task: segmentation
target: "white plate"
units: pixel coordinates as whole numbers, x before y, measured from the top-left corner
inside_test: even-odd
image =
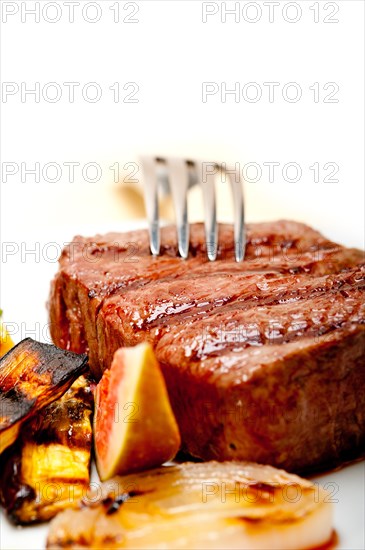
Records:
[[[50,281],[57,268],[57,263],[54,258],[58,250],[76,234],[91,235],[117,229],[113,227],[94,227],[71,227],[50,233],[45,231],[41,234],[30,231],[26,234],[3,234],[2,283],[1,307],[4,311],[4,320],[14,332],[14,338],[16,342],[28,336],[48,342],[46,302],[47,301]],[[337,472],[332,472],[316,477],[315,480],[324,485],[331,491],[335,512],[334,526],[339,539],[339,549],[354,550],[363,550],[365,546],[364,522],[365,512],[364,498],[365,492],[365,463],[361,462],[344,468]],[[20,528],[12,527],[1,510],[0,515],[0,546],[1,550],[20,549],[28,550],[44,548],[49,525]],[[144,222],[134,222],[122,225],[116,230],[125,230],[141,227]],[[338,229],[325,236],[335,239],[338,235]],[[345,233],[341,240],[344,244],[352,245]],[[8,254],[4,257],[4,243]]]

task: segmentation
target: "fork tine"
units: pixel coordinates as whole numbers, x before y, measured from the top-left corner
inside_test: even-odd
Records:
[[[147,217],[149,226],[150,240],[150,250],[153,255],[159,255],[160,251],[160,240],[159,217],[158,188],[158,180],[155,159],[145,156],[141,157],[141,161],[144,178],[145,190],[145,200]]]
[[[205,220],[205,234],[207,246],[207,256],[210,261],[216,260],[218,247],[218,231],[216,211],[215,174],[218,168],[229,178],[232,190],[234,210],[234,223],[235,257],[237,262],[243,261],[245,256],[246,240],[244,217],[244,203],[243,188],[240,176],[235,171],[214,163],[214,171],[206,171],[203,179],[203,163],[195,161],[173,158],[164,159],[143,156],[141,160],[145,186],[145,198],[150,237],[150,247],[152,254],[159,255],[160,249],[159,208],[158,197],[159,185],[166,193],[170,192],[173,199],[176,219],[179,255],[184,259],[188,257],[189,249],[189,229],[187,207],[187,193],[189,188],[200,182],[202,187],[204,200]]]
[[[234,229],[235,251],[235,257],[237,262],[243,261],[245,255],[246,241],[244,218],[244,202],[242,182],[240,177],[232,170],[226,172],[230,180],[232,189],[234,210]]]
[[[189,182],[189,176],[187,164],[183,159],[178,159],[168,158],[166,162],[168,170],[168,176],[174,204],[177,225],[178,247],[180,256],[185,259],[188,257],[189,247],[189,228],[187,210],[187,193]]]
[[[200,173],[199,178],[202,187],[203,197],[205,216],[204,215],[205,223],[205,230],[207,253],[208,259],[215,262],[217,254],[218,233],[216,213],[215,177],[215,171],[213,172],[204,171],[204,178],[203,175],[203,163],[199,162]]]

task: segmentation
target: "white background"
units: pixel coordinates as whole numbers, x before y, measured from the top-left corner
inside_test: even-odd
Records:
[[[116,222],[143,213],[141,206],[130,208],[127,199],[127,184],[122,182],[128,171],[121,170],[121,183],[115,184],[110,165],[135,162],[141,153],[197,157],[239,163],[242,170],[247,163],[259,163],[263,171],[259,182],[246,182],[247,220],[273,219],[283,217],[304,220],[340,241],[345,227],[348,244],[364,246],[363,128],[364,61],[363,40],[364,2],[360,1],[319,2],[299,1],[294,8],[283,2],[275,7],[273,22],[269,22],[269,7],[260,1],[244,12],[246,2],[238,2],[239,16],[228,15],[223,23],[224,6],[215,2],[208,8],[198,1],[137,1],[138,13],[129,16],[138,23],[123,22],[134,9],[119,1],[120,23],[114,23],[116,2],[98,1],[99,14],[90,6],[84,13],[88,19],[101,18],[97,23],[88,23],[83,17],[83,7],[91,2],[81,0],[74,8],[74,23],[69,22],[69,9],[64,2],[57,2],[59,13],[52,6],[43,11],[46,1],[41,1],[40,23],[24,9],[34,9],[35,2],[2,2],[2,16],[14,9],[7,4],[15,4],[19,11],[2,23],[2,80],[19,85],[19,93],[2,97],[2,162],[15,162],[20,170],[2,185],[2,222],[7,240],[15,227],[51,229],[69,222]],[[219,93],[202,102],[202,82],[226,83],[227,89],[253,82],[261,87],[262,99],[254,103],[228,95],[224,104]],[[28,174],[21,183],[21,162],[28,168],[56,161],[63,169],[61,181],[34,183],[34,176]],[[96,162],[103,168],[100,182],[90,183],[82,178],[81,169],[87,162]],[[303,177],[296,183],[283,181],[282,168],[291,161],[300,165]],[[82,98],[82,89],[90,82],[97,82],[103,91],[100,101],[91,103]],[[285,84],[295,81],[302,91],[302,97],[296,104],[285,101],[282,95]],[[42,91],[49,82],[56,82],[63,92],[60,101],[52,103],[43,98]],[[124,103],[123,84],[134,81],[139,86],[138,103]],[[21,96],[21,82],[29,90],[38,82],[41,90],[40,102],[36,104],[34,95]],[[326,163],[338,164],[337,183],[322,181],[332,170],[322,170]],[[75,183],[70,183],[65,162],[79,162],[81,166],[75,170]],[[64,82],[78,82],[74,103],[70,103]],[[340,88],[333,98],[339,103],[322,102],[334,88],[322,89],[332,81]],[[228,215],[229,194],[221,191],[220,206],[224,216]],[[116,82],[120,82],[121,102],[114,103],[114,92],[108,88]],[[265,162],[279,162],[271,184]],[[278,82],[273,102],[269,103],[269,89],[263,82]],[[204,11],[215,5],[219,12],[202,22]],[[322,166],[319,183],[314,183],[313,163]],[[317,104],[310,86],[319,82],[320,96]],[[236,2],[227,2],[226,9],[233,8]],[[285,21],[300,17],[296,24]],[[58,22],[50,23],[45,20],[59,18]],[[256,172],[249,172],[250,180],[254,179]],[[56,89],[47,89],[50,98]],[[247,22],[259,17],[256,23]]]
[[[18,327],[15,340],[25,336],[24,330],[35,328],[38,339],[45,339],[47,284],[56,267],[50,241],[60,246],[75,234],[122,228],[131,219],[143,216],[143,202],[126,180],[130,171],[124,164],[137,162],[140,154],[185,156],[237,164],[244,172],[250,162],[263,169],[261,177],[254,183],[255,172],[249,171],[245,184],[247,220],[251,221],[286,218],[307,222],[341,243],[364,248],[364,2],[360,1],[315,1],[280,2],[270,23],[268,6],[259,0],[249,9],[246,2],[238,2],[239,13],[223,22],[224,4],[211,2],[209,8],[218,12],[203,19],[204,3],[197,1],[138,1],[133,23],[124,21],[135,8],[119,1],[119,22],[114,22],[116,3],[102,0],[96,3],[101,20],[92,24],[85,19],[85,0],[74,3],[75,22],[71,23],[66,2],[53,2],[44,14],[45,0],[40,0],[40,22],[24,10],[34,9],[35,2],[1,2],[2,92],[19,89],[14,95],[1,94],[2,145],[1,154],[3,182],[1,186],[2,278],[0,302],[6,321]],[[335,477],[341,487],[335,522],[345,549],[363,548],[364,469],[360,465]],[[49,163],[57,163],[63,172],[59,182],[46,181],[54,175],[51,170],[39,182],[23,169],[33,168],[37,162],[41,169]],[[26,546],[24,533],[11,540],[7,523],[0,518],[1,548]],[[246,83],[255,83],[247,93],[261,90],[262,98],[256,102],[247,101],[247,95],[221,97],[222,88],[245,90]],[[227,188],[218,182],[220,219],[229,219],[231,202]],[[95,184],[84,180],[81,169],[87,163],[99,164],[102,176]],[[95,103],[85,100],[80,91],[92,81],[102,90],[102,97]],[[285,181],[282,171],[286,163],[296,163],[303,172],[298,182]],[[51,102],[41,93],[51,81],[63,90],[58,102]],[[303,94],[296,103],[282,97],[287,83],[293,83]],[[125,103],[125,83],[138,84],[137,103]],[[197,189],[190,199],[191,219],[202,218]],[[338,165],[337,182],[324,182],[326,162]],[[214,83],[217,93],[202,101],[203,82]],[[71,104],[65,82],[79,83]],[[71,183],[66,162],[80,162]],[[268,162],[279,163],[273,181],[269,181]],[[110,85],[120,84],[121,100],[116,103]],[[40,99],[20,93],[40,86]],[[110,166],[120,163],[120,181],[116,183]],[[309,168],[317,163],[321,168],[318,182],[314,181],[314,171]],[[270,103],[268,81],[278,83]],[[333,90],[335,84],[334,104],[323,100]],[[92,20],[97,13],[91,5],[86,14]],[[313,84],[318,82],[319,98],[314,98]],[[51,23],[46,20],[61,15],[59,22]],[[299,15],[297,23],[285,21]],[[227,2],[226,8],[233,8],[236,2]],[[6,174],[13,165],[15,175]],[[292,98],[293,86],[287,92]]]

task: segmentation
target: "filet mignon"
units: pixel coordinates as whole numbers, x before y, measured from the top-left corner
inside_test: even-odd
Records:
[[[306,225],[289,220],[249,225],[246,257],[243,263],[235,263],[232,226],[220,225],[218,258],[216,262],[207,261],[203,224],[192,224],[189,259],[183,261],[177,253],[175,228],[169,227],[162,229],[161,257],[150,256],[147,230],[85,238],[77,236],[62,253],[59,270],[52,284],[49,304],[52,338],[58,347],[88,353],[92,371],[97,378],[110,365],[115,349],[147,340],[152,343],[163,371],[181,432],[184,450],[199,458],[250,460],[298,471],[333,463],[362,452],[365,446],[365,260],[363,251],[343,247],[330,241]]]

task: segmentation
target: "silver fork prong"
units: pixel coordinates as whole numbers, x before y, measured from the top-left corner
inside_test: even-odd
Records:
[[[158,184],[158,190],[161,195],[164,196],[170,195],[170,187],[168,177],[168,173],[166,165],[165,159],[156,156],[155,161],[156,173]]]
[[[187,160],[186,159],[186,163],[188,170],[188,189],[190,189],[196,185],[197,184],[201,182],[201,178],[197,168],[199,163],[197,161]]]
[[[236,171],[214,162],[206,163],[184,159],[152,157],[145,156],[141,158],[144,176],[146,208],[150,235],[150,246],[152,254],[159,255],[160,251],[159,204],[159,191],[165,194],[170,193],[173,199],[176,221],[179,253],[182,258],[187,258],[189,251],[189,232],[187,198],[188,189],[198,183],[202,185],[205,215],[205,234],[208,260],[212,261],[216,260],[218,249],[218,229],[216,207],[215,174],[219,171],[229,179],[232,190],[234,213],[234,240],[235,258],[237,262],[243,261],[245,256],[246,242],[246,235],[244,215],[244,200],[243,187],[240,175]],[[210,165],[213,169],[203,170],[204,165]]]
[[[189,182],[189,176],[187,162],[181,159],[168,158],[166,162],[170,187],[173,199],[176,219],[179,252],[181,257],[185,259],[188,257],[189,247],[189,229],[187,207],[187,194]]]
[[[243,261],[245,255],[246,239],[244,217],[244,202],[242,181],[238,174],[232,170],[230,170],[225,173],[229,177],[232,189],[234,213],[234,225],[235,257],[237,262]]]
[[[149,227],[150,241],[150,250],[153,255],[159,255],[160,251],[160,239],[159,216],[158,187],[158,179],[155,160],[151,157],[146,156],[141,158],[141,162],[144,176],[145,198],[146,210]]]
[[[201,183],[203,195],[204,209],[206,247],[208,259],[211,261],[215,261],[217,256],[218,244],[218,232],[216,212],[215,176],[216,168],[212,171],[207,171],[205,165],[208,163],[196,163],[199,167],[199,180]]]

